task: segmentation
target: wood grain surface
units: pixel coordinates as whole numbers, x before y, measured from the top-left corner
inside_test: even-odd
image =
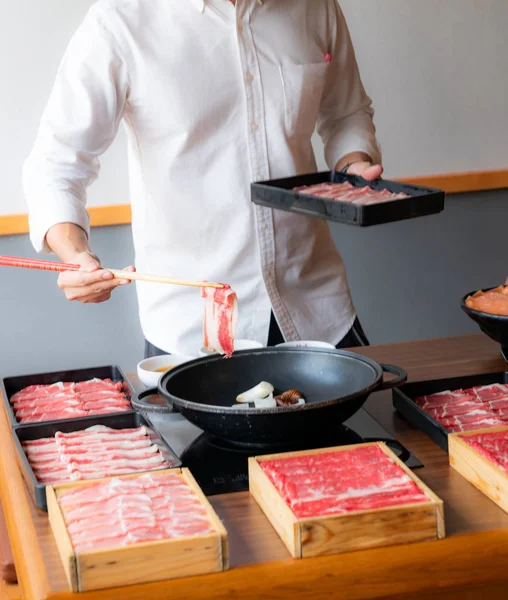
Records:
[[[0,600],[21,600],[19,586],[14,584],[8,584],[4,581],[0,581]]]
[[[488,459],[467,443],[467,438],[480,433],[508,432],[508,427],[504,426],[450,435],[449,439],[449,464],[467,480],[505,511],[508,512],[508,474],[496,464]]]
[[[417,600],[448,598],[469,600],[505,598],[508,581],[508,515],[448,466],[448,455],[393,411],[390,391],[371,395],[366,405],[367,410],[425,464],[415,472],[444,502],[447,537],[438,541],[358,551],[340,555],[294,560],[250,494],[246,492],[213,497],[209,500],[228,530],[231,570],[222,573],[79,594],[71,595],[49,526],[47,515],[35,508],[27,494],[15,460],[8,422],[4,412],[0,410],[0,491],[24,600],[58,599],[99,600],[118,598],[125,600],[156,600],[169,597],[173,600],[239,598],[246,600],[268,598],[275,600],[283,598],[365,600],[375,598]],[[379,361],[399,365],[407,370],[411,381],[423,380],[506,370],[498,345],[481,335],[364,348],[359,351]]]

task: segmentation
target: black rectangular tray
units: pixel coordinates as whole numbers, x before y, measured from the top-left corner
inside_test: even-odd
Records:
[[[37,507],[45,511],[47,510],[46,497],[46,486],[38,482],[22,446],[21,442],[54,436],[59,431],[66,433],[83,430],[94,425],[103,425],[115,429],[136,428],[142,425],[149,427],[153,432],[152,441],[158,445],[164,457],[169,464],[169,468],[177,468],[183,464],[166,442],[156,428],[137,412],[91,417],[80,419],[24,425],[18,427],[13,430],[13,435],[18,463],[24,479]]]
[[[299,214],[363,227],[392,222],[439,213],[444,210],[444,192],[440,190],[405,184],[382,179],[369,182],[360,177],[332,171],[328,171],[251,184],[251,200],[256,204]],[[326,182],[342,182],[349,181],[355,188],[368,186],[374,189],[387,189],[394,193],[404,192],[411,198],[382,202],[367,206],[363,206],[337,200],[328,199],[292,191],[296,186],[311,185]]]
[[[22,389],[31,385],[44,385],[56,383],[60,381],[70,381],[75,383],[88,380],[94,378],[104,379],[108,378],[116,382],[122,381],[124,384],[124,390],[128,400],[131,400],[134,390],[131,384],[121,368],[115,365],[103,366],[70,370],[39,374],[34,374],[2,378],[0,390],[2,394],[12,428],[27,425],[29,424],[22,424],[17,421],[10,399],[16,393]],[[83,417],[55,421],[59,423],[67,420],[87,422],[103,415]],[[49,423],[54,421],[43,421],[41,424]],[[132,411],[126,411],[127,414]]]
[[[394,408],[408,421],[424,433],[444,450],[448,453],[448,432],[443,426],[433,419],[414,403],[415,398],[448,390],[466,389],[477,386],[489,385],[495,383],[508,383],[508,372],[498,372],[496,373],[483,374],[409,383],[397,388],[392,391],[392,400]]]

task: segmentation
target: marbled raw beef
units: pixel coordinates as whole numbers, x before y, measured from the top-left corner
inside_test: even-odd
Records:
[[[346,512],[420,502],[428,500],[424,493],[403,470],[390,459],[378,445],[347,450],[260,461],[260,465],[295,515],[300,518],[330,514],[341,514]]]

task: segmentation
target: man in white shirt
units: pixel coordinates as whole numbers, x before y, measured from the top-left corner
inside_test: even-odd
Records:
[[[39,252],[54,251],[63,261],[82,265],[81,272],[62,273],[57,282],[70,301],[105,302],[121,282],[102,269],[89,244],[89,221],[86,209],[86,189],[99,175],[99,157],[111,145],[122,122],[128,134],[129,175],[136,267],[142,271],[190,279],[228,282],[239,295],[240,316],[237,337],[267,341],[313,339],[349,346],[357,337],[356,318],[343,263],[325,222],[251,204],[249,183],[316,171],[311,137],[316,128],[323,139],[328,167],[374,179],[382,174],[370,100],[362,85],[346,23],[336,0],[227,0],[100,0],[93,5],[67,48],[32,151],[24,167],[24,188],[29,207],[32,243]],[[202,342],[202,302],[198,289],[139,282],[137,286],[141,323],[149,354],[160,351],[184,354],[196,353]]]

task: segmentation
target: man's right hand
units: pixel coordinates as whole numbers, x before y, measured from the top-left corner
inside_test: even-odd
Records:
[[[114,289],[119,286],[129,284],[130,280],[124,280],[116,279],[111,272],[101,269],[100,261],[95,255],[90,252],[85,251],[76,254],[72,259],[68,261],[72,264],[80,264],[80,271],[67,271],[60,274],[58,278],[58,287],[63,290],[67,299],[71,301],[78,301],[84,303],[100,303],[109,300]],[[133,266],[124,269],[128,271],[136,271]]]

